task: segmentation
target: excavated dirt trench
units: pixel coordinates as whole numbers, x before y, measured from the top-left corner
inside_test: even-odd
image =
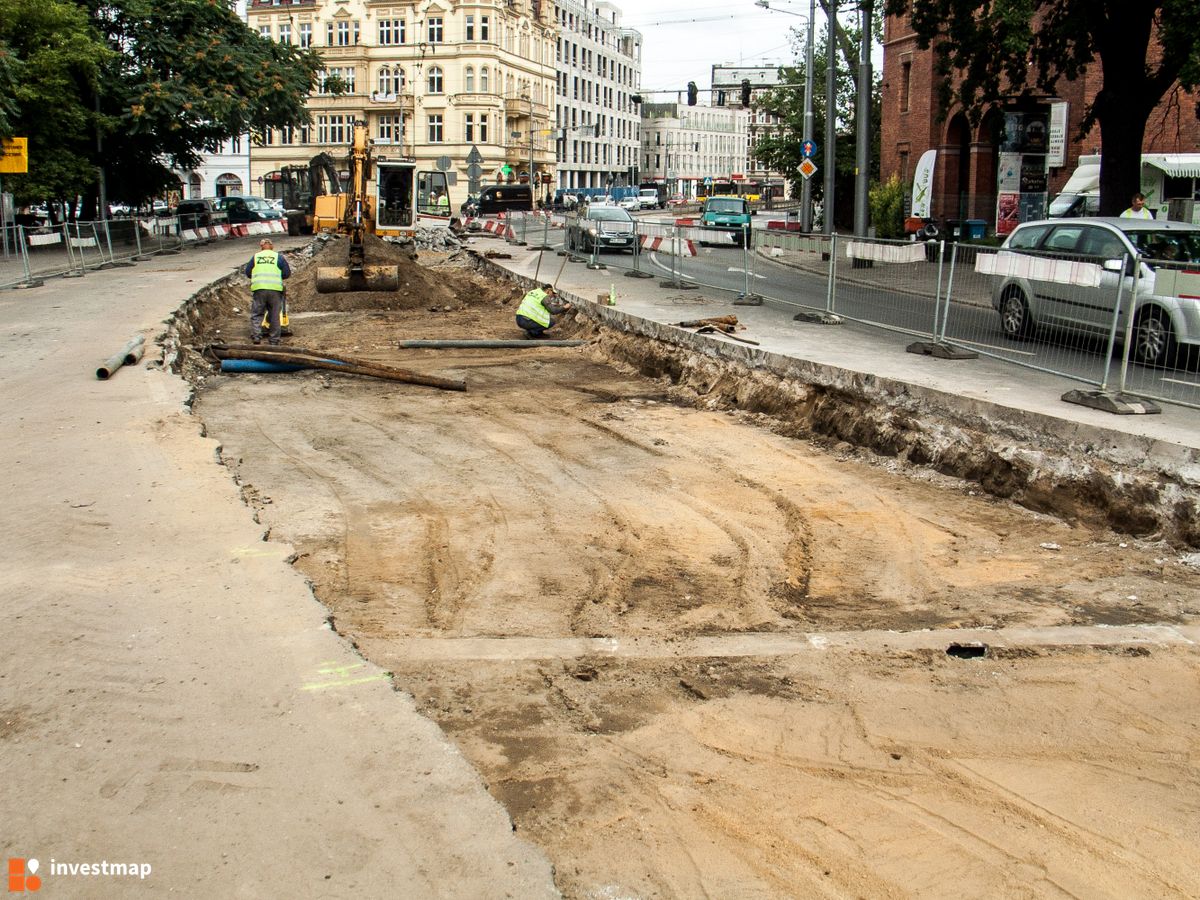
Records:
[[[1184,644],[1114,645],[1096,625],[1192,624],[1200,613],[1200,575],[1183,549],[1105,531],[1120,503],[1069,490],[1061,465],[1054,490],[1012,474],[1018,454],[989,469],[990,450],[977,448],[978,484],[937,473],[970,442],[937,437],[950,427],[865,408],[865,400],[781,381],[571,317],[562,330],[591,343],[578,349],[398,351],[399,338],[518,337],[512,318],[520,292],[464,259],[426,268],[385,245],[372,244],[373,261],[396,260],[406,287],[397,295],[314,296],[304,269],[288,291],[296,342],[468,380],[466,394],[318,373],[215,376],[197,349],[212,338],[244,338],[245,281],[221,284],[182,313],[173,358],[197,385],[195,408],[272,538],[288,542],[338,628],[450,733],[524,832],[545,847],[568,897],[898,897],[955,893],[996,896],[1189,896],[1200,879],[1194,848],[1200,801],[1200,695],[1195,651]],[[944,653],[959,628],[1042,629],[1043,640],[963,660]],[[900,649],[892,631],[934,630],[928,647]],[[1167,531],[1159,497],[1138,529]],[[1061,519],[1021,507],[1002,495],[1068,513]],[[1121,480],[1092,460],[1092,485]],[[885,459],[854,445],[891,446]],[[1194,503],[1179,484],[1165,493]],[[320,251],[334,262],[344,243]]]

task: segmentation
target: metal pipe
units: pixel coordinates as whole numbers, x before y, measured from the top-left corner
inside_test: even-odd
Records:
[[[115,354],[107,359],[96,371],[96,377],[100,380],[108,380],[126,362],[136,349],[141,347],[145,339],[143,335],[138,335],[129,341]],[[136,362],[140,355],[132,361]]]
[[[834,233],[836,143],[837,126],[836,83],[836,21],[838,10],[838,0],[833,0],[827,9],[827,49],[825,121],[825,144],[822,230],[827,236]]]
[[[1118,391],[1123,394],[1126,390],[1129,360],[1134,350],[1133,340],[1134,330],[1134,314],[1136,309],[1142,265],[1140,259],[1134,256],[1134,272],[1129,304],[1128,319],[1126,326],[1125,340]]]
[[[512,340],[498,339],[460,339],[448,340],[404,340],[397,343],[400,349],[535,349],[539,347],[574,347],[587,345],[586,340],[516,339]]]
[[[306,365],[278,363],[259,360],[225,359],[221,361],[220,369],[224,373],[288,373],[303,370],[310,367]]]
[[[1110,325],[1108,342],[1106,348],[1104,373],[1099,389],[1101,391],[1107,391],[1109,378],[1111,370],[1112,355],[1114,350],[1123,297],[1124,283],[1124,272],[1127,266],[1125,261],[1127,257],[1122,256],[1122,271],[1118,278],[1116,302],[1112,320]]]

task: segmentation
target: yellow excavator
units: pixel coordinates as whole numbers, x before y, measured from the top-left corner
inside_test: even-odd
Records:
[[[399,286],[398,266],[365,265],[364,237],[375,232],[375,219],[367,189],[371,168],[371,144],[365,122],[356,122],[353,128],[353,140],[349,161],[349,189],[343,193],[321,195],[314,199],[314,231],[333,230],[349,236],[348,264],[344,267],[317,267],[316,286],[319,293],[362,291],[396,291]]]

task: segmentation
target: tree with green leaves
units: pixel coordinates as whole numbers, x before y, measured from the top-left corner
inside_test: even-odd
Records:
[[[224,142],[242,134],[309,122],[306,101],[321,63],[315,52],[273,42],[246,27],[227,0],[0,0],[0,60],[10,53],[25,91],[0,121],[0,135],[27,134],[30,138],[30,175],[17,188],[25,197],[95,196],[99,172],[104,172],[110,196],[133,202],[145,201],[176,181],[170,167],[194,168],[203,153],[217,151]],[[60,50],[55,31],[42,25],[43,19],[56,17],[69,26],[65,33],[76,41],[70,50]],[[38,61],[54,59],[54,52],[72,57],[57,67]]]
[[[886,0],[889,15],[908,16],[923,48],[933,47],[938,71],[944,78],[940,100],[943,112],[956,100],[975,122],[989,104],[1030,99],[1039,93],[1054,96],[1059,80],[1074,81],[1092,66],[1101,67],[1102,87],[1083,116],[1083,131],[1098,123],[1101,135],[1101,214],[1117,215],[1140,186],[1140,160],[1147,121],[1158,103],[1176,86],[1191,90],[1200,84],[1200,4],[1192,0],[920,0]]]
[[[755,156],[770,168],[785,174],[792,183],[793,192],[798,198],[802,179],[798,169],[802,161],[801,143],[807,136],[823,144],[826,139],[825,74],[828,56],[828,37],[822,32],[814,47],[813,135],[804,135],[804,65],[780,67],[781,86],[761,93],[756,97],[755,106],[781,116],[780,130],[759,140],[755,150]],[[855,109],[857,90],[857,48],[861,33],[858,28],[846,27],[837,41],[843,50],[835,75],[836,172],[835,179],[839,197],[852,198],[855,168]],[[877,74],[872,93],[872,152],[871,171],[878,171],[880,98],[879,79]],[[791,42],[798,61],[804,58],[806,32],[794,27],[791,31]],[[823,179],[817,174],[813,184],[813,197],[823,201]]]

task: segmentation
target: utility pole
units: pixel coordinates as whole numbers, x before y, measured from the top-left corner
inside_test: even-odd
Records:
[[[872,68],[870,59],[871,49],[871,28],[873,8],[873,0],[860,0],[861,43],[856,111],[857,115],[856,170],[854,234],[860,237],[867,235],[869,223],[868,193],[870,180],[871,120],[871,106]]]
[[[836,0],[832,0],[827,12],[827,48],[825,124],[824,192],[823,201],[823,233],[830,236],[834,230],[837,113],[835,93],[836,81],[836,36],[838,5]]]
[[[816,0],[810,0],[810,7],[807,38],[805,70],[804,114],[803,140],[814,140],[813,93],[815,12]],[[811,178],[805,178],[802,186],[801,231],[805,233],[811,233],[813,220],[812,191]]]

